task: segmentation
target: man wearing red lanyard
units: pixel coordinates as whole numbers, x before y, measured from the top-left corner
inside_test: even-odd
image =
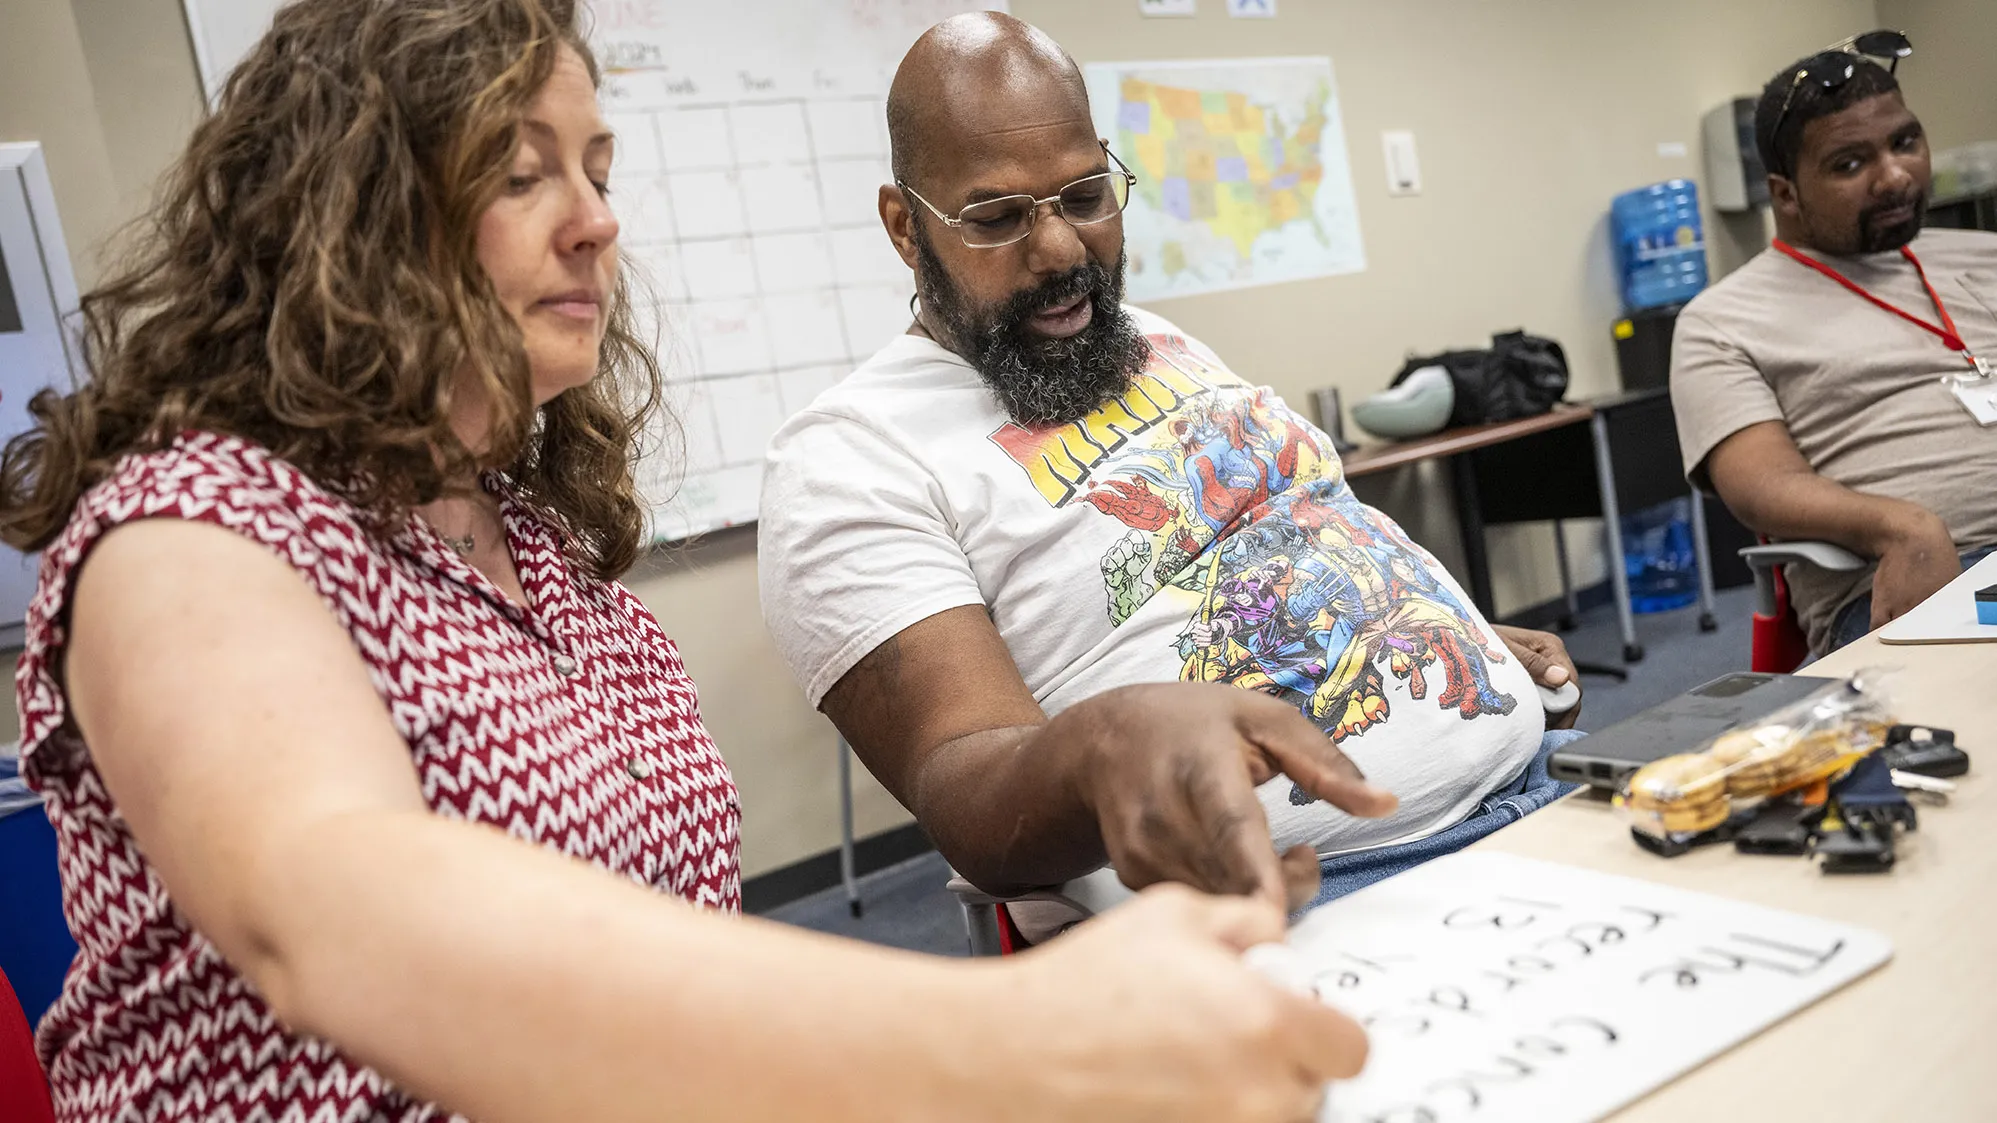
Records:
[[[1678,317],[1670,379],[1687,477],[1717,493],[1746,525],[1774,539],[1832,541],[1877,562],[1858,575],[1790,566],[1791,600],[1816,652],[1837,648],[1907,611],[1997,545],[1997,427],[1989,427],[1987,361],[1997,364],[1997,234],[1922,227],[1931,178],[1927,138],[1889,70],[1863,57],[1905,58],[1912,48],[1898,32],[1874,32],[1788,67],[1765,87],[1756,115],[1756,139],[1771,190],[1778,237],[1772,247],[1694,299]]]

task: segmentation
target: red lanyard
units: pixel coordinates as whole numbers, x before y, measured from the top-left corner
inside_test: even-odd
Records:
[[[1976,358],[1961,338],[1951,317],[1916,256],[1907,246],[1901,247],[1900,253],[1915,269],[1941,320],[1939,327],[1877,297],[1833,268],[1800,252],[1781,238],[1772,243],[1774,248],[1800,263],[1822,274],[1871,303],[1906,320],[1939,337],[1948,348],[1961,354],[1971,366],[1978,366]]]

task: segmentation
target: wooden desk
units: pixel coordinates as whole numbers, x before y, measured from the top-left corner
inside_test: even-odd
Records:
[[[1987,645],[1885,646],[1871,636],[1808,668],[1805,673],[1833,676],[1868,667],[1902,669],[1892,686],[1902,718],[1958,730],[1973,762],[1947,806],[1920,805],[1919,831],[1902,837],[1892,873],[1826,877],[1804,858],[1740,856],[1730,847],[1711,847],[1674,859],[1660,859],[1636,848],[1606,802],[1580,795],[1568,798],[1478,844],[1489,848],[1614,873],[1871,927],[1893,940],[1895,957],[1886,966],[1609,1117],[1617,1123],[1660,1123],[1712,1119],[1830,1123],[1973,1123],[1997,1119],[1997,845],[1997,800],[1989,775],[1997,766],[1997,737],[1989,733],[1997,706],[1989,685],[1997,675],[1997,648]]]
[[[1447,430],[1424,438],[1362,446],[1342,459],[1346,478],[1355,478],[1431,459],[1451,457],[1521,437],[1589,420],[1594,414],[1593,406],[1584,404],[1560,403],[1547,413],[1517,420]]]

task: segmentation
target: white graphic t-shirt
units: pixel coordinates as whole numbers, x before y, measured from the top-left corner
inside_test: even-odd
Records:
[[[1386,820],[1356,820],[1278,777],[1260,790],[1279,846],[1308,842],[1322,854],[1416,839],[1462,820],[1485,794],[1519,773],[1539,745],[1545,720],[1535,687],[1450,576],[1392,520],[1355,499],[1327,438],[1267,389],[1246,384],[1205,348],[1156,315],[1129,308],[1153,354],[1133,388],[1078,422],[1029,430],[1010,421],[967,361],[926,338],[900,336],[779,430],[769,448],[759,526],[762,603],[771,632],[814,706],[862,658],[899,631],[946,608],[985,605],[1032,692],[1049,714],[1119,685],[1183,680],[1227,683],[1282,698],[1328,733],[1372,781],[1400,796],[1400,810]]]

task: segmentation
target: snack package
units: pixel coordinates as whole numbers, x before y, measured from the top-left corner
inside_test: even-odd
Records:
[[[1895,723],[1880,673],[1862,672],[1845,681],[1830,680],[1823,689],[1749,724],[1723,733],[1694,752],[1662,758],[1634,772],[1614,799],[1615,807],[1634,830],[1669,843],[1682,844],[1725,825],[1735,814],[1759,805],[1763,800],[1837,776],[1883,743],[1888,729]]]

